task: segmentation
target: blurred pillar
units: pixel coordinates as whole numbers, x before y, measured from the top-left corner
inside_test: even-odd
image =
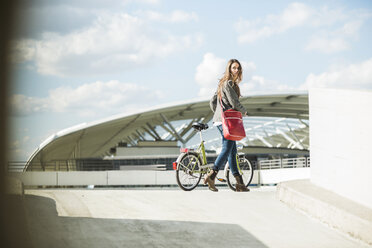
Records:
[[[0,2],[0,88],[0,247],[32,247],[31,239],[28,233],[24,207],[23,202],[23,196],[6,194],[7,153],[8,149],[8,127],[7,123],[8,117],[7,113],[8,109],[7,105],[9,85],[10,85],[10,74],[11,66],[8,60],[10,49],[10,42],[15,25],[14,17],[18,1],[12,0],[4,0]]]

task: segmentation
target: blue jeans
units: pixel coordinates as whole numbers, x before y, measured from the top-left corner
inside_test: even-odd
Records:
[[[220,132],[222,136],[222,148],[221,152],[214,163],[213,170],[217,171],[224,168],[227,161],[229,162],[230,171],[234,176],[238,176],[239,174],[237,167],[236,154],[237,154],[236,141],[228,140],[224,138],[223,133],[222,125],[217,126],[217,127]]]

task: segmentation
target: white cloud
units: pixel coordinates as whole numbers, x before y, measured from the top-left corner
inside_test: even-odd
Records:
[[[198,96],[212,96],[215,91],[219,80],[223,75],[227,61],[224,59],[216,57],[213,53],[208,53],[203,56],[202,63],[198,65],[196,69],[195,80],[200,87]]]
[[[31,113],[39,112],[43,112],[47,111],[50,107],[49,105],[48,107],[48,101],[42,98],[30,97],[24,95],[18,94],[11,96],[10,103],[13,112],[13,114],[20,115],[27,115]]]
[[[28,39],[22,39],[13,42],[12,50],[12,54],[10,58],[11,62],[16,63],[22,63],[31,60],[35,57],[35,53],[36,49],[34,40]]]
[[[198,21],[198,17],[196,13],[194,12],[189,13],[179,10],[175,10],[177,11],[173,11],[170,17],[170,21],[173,22],[181,22],[194,21]]]
[[[19,140],[14,140],[11,142],[9,142],[8,151],[8,159],[15,161],[21,161],[25,159],[29,154],[29,153],[25,151],[24,147],[27,146],[27,141]]]
[[[346,50],[350,47],[349,43],[344,39],[335,37],[336,38],[324,37],[313,37],[305,47],[305,50],[314,50],[319,51],[325,53],[332,53],[341,51]]]
[[[157,4],[161,1],[159,0],[137,0],[138,2],[142,2],[148,4]]]
[[[75,113],[86,116],[100,116],[103,112],[105,116],[118,113],[129,110],[133,108],[137,109],[142,107],[151,106],[153,102],[157,101],[162,98],[162,93],[136,84],[124,83],[113,80],[106,82],[99,81],[92,83],[84,84],[76,88],[66,87],[61,87],[50,91],[48,97],[43,98],[29,97],[22,95],[13,95],[10,102],[14,114],[19,115],[26,115],[43,112],[64,112]]]
[[[282,92],[295,91],[296,89],[285,84],[280,84],[282,83],[273,80],[265,79],[265,78],[261,76],[253,75],[248,81],[244,81],[240,84],[241,94],[244,96],[258,94],[266,94],[277,93]]]
[[[339,88],[362,89],[372,89],[372,58],[366,61],[356,64],[351,64],[347,66],[334,66],[330,71],[322,73],[318,75],[312,74],[308,75],[306,79],[304,84],[299,88],[304,89],[308,89],[312,87],[324,87]]]
[[[173,11],[169,14],[164,14],[159,12],[153,11],[144,11],[138,12],[139,15],[144,17],[152,21],[157,21],[174,23],[187,22],[194,21],[198,21],[198,16],[195,12],[191,12],[191,13],[180,10],[176,10],[174,11]]]
[[[340,9],[329,9],[327,6],[317,9],[311,7],[301,3],[290,3],[284,11],[277,15],[267,15],[265,18],[253,20],[241,20],[236,24],[236,28],[238,35],[238,41],[241,43],[252,43],[264,38],[283,33],[291,29],[302,27],[312,29],[312,34],[310,39],[305,46],[305,49],[311,51],[319,51],[325,53],[331,53],[343,51],[349,48],[351,41],[356,40],[358,36],[360,28],[366,20],[371,17],[371,12],[363,10],[347,11]]]
[[[109,73],[119,72],[140,65],[145,64],[156,58],[163,58],[175,52],[179,52],[199,46],[202,42],[202,37],[197,34],[179,36],[171,34],[165,30],[155,30],[147,21],[135,16],[127,14],[101,14],[94,22],[91,26],[63,35],[56,33],[44,33],[42,38],[38,40],[21,40],[16,42],[14,46],[14,60],[19,62],[31,60],[35,62],[38,72],[47,75],[61,75],[59,76],[86,74]],[[181,20],[180,14],[174,13],[174,20]]]
[[[340,29],[335,31],[336,34],[342,36],[351,37],[355,37],[353,36],[358,35],[360,27],[362,26],[363,22],[362,20],[353,20],[344,24]]]
[[[244,80],[244,79],[248,78],[248,79],[252,77],[253,74],[256,70],[256,65],[252,62],[250,62],[240,61],[243,71],[243,82]]]
[[[313,14],[313,9],[304,4],[300,3],[291,3],[283,12],[281,15],[277,16],[269,16],[270,23],[277,26],[279,32],[283,32],[291,28],[297,27],[303,25]]]
[[[241,43],[252,43],[262,38],[266,38],[275,34],[283,33],[289,29],[301,26],[313,15],[313,9],[304,4],[300,3],[291,3],[280,15],[269,15],[262,19],[258,19],[251,21],[242,19],[238,22],[236,26],[238,34],[238,41]]]
[[[359,30],[363,23],[361,20],[352,20],[347,22],[341,27],[333,31],[327,31],[319,32],[313,35],[305,47],[305,50],[313,51],[319,51],[325,53],[332,53],[346,50],[350,48],[350,41],[358,39]]]
[[[24,130],[19,130],[18,128],[17,133],[17,135],[14,135],[11,140],[10,140],[7,148],[8,150],[8,159],[11,161],[23,161],[28,157],[32,150],[28,147],[32,144],[32,140],[29,135],[30,135],[28,131]]]

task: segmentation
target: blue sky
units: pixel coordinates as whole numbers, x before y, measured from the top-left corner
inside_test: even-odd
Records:
[[[75,1],[69,0],[59,1],[25,1],[21,5],[17,19],[21,25],[12,42],[13,85],[10,94],[11,111],[10,160],[26,160],[42,141],[55,132],[83,122],[89,122],[113,115],[163,104],[194,99],[207,99],[214,93],[218,79],[222,75],[227,59],[238,58],[243,63],[243,80],[241,88],[244,95],[307,91],[309,87],[349,88],[361,90],[372,89],[372,1],[273,1],[203,0],[173,1],[169,0]]]

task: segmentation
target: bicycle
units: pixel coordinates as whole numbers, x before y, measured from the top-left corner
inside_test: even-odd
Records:
[[[192,126],[195,130],[199,132],[201,142],[198,148],[195,150],[187,148],[180,148],[180,154],[175,162],[173,162],[173,169],[176,170],[176,175],[177,183],[182,190],[186,191],[190,191],[196,188],[200,182],[202,176],[208,173],[214,165],[212,164],[207,164],[204,142],[202,135],[202,131],[208,129],[208,125],[201,123],[194,123]],[[249,160],[245,158],[244,153],[237,153],[237,165],[239,173],[241,174],[246,185],[248,187],[252,180],[253,176],[253,171],[252,166]],[[224,169],[224,174],[226,179],[222,178],[216,177],[220,182],[226,182],[231,190],[236,191],[236,181],[234,177],[230,172],[230,169],[227,162]]]

